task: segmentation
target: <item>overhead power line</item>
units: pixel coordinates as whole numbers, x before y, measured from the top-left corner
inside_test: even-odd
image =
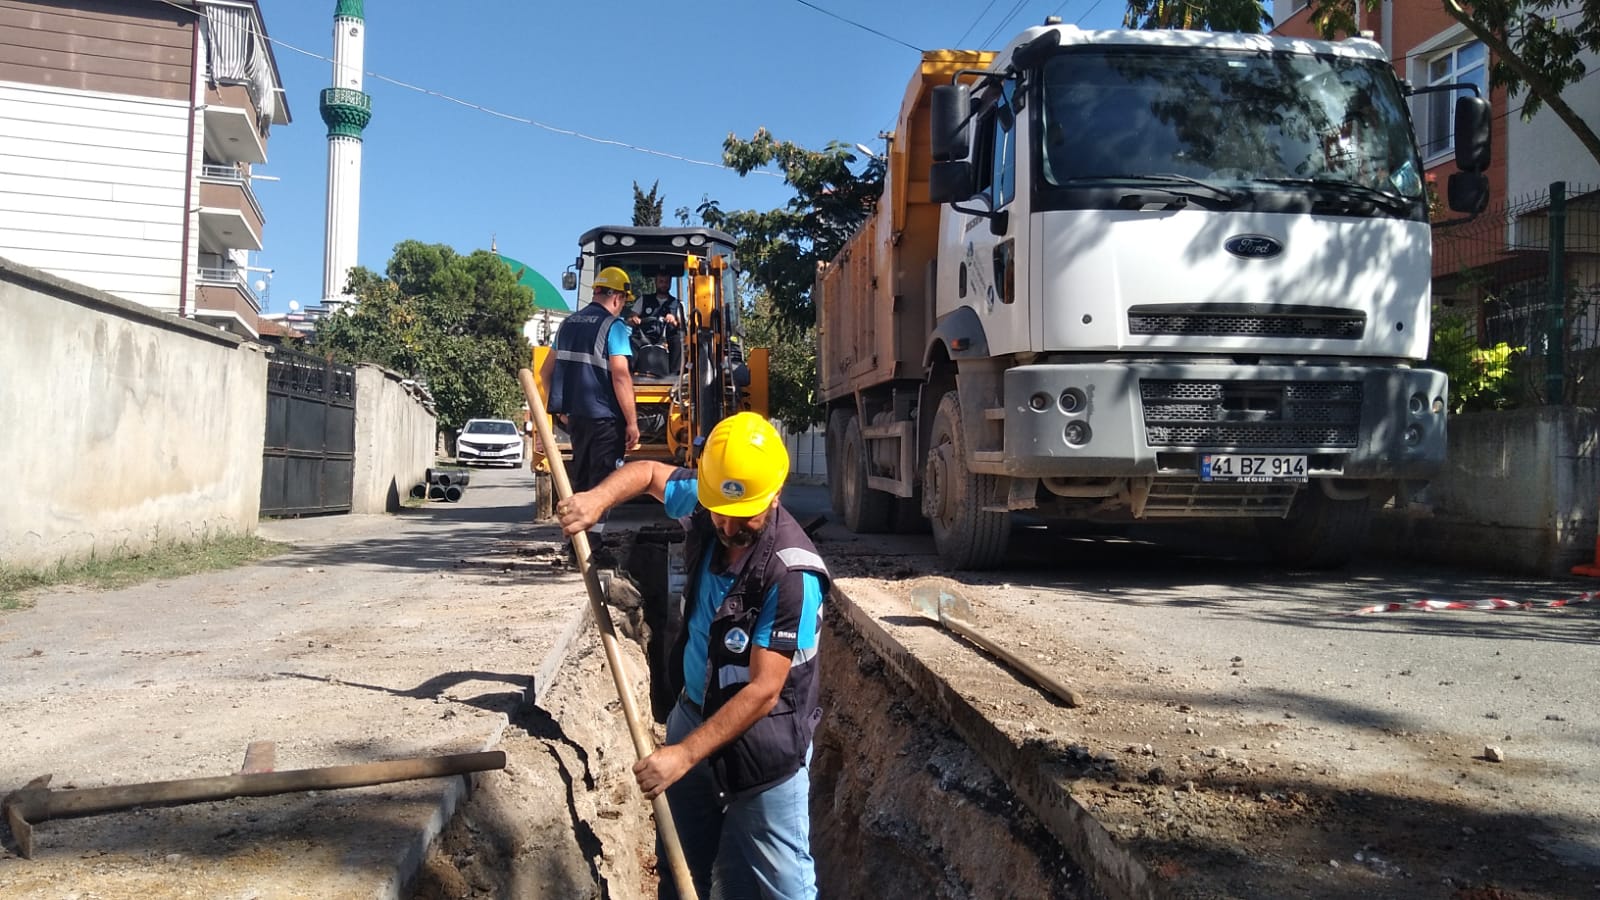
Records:
[[[373,79],[430,96],[499,118],[532,126],[552,133],[576,138],[598,144],[615,147],[693,165],[737,171],[724,163],[702,160],[562,127],[519,115],[508,113],[439,91],[406,82],[374,71],[364,70],[364,75]],[[335,62],[331,57],[301,48],[251,28],[254,35],[282,48],[328,63]],[[769,177],[784,178],[782,174],[757,168],[750,173]]]
[[[919,53],[925,52],[923,49],[886,33],[823,8],[805,0],[795,0],[800,4],[821,13],[858,28],[906,47]]]

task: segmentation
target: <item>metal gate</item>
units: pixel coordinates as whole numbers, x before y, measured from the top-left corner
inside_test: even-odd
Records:
[[[269,358],[265,441],[260,515],[279,516],[344,512],[351,510],[355,416],[355,377],[353,368],[304,354],[280,349]]]

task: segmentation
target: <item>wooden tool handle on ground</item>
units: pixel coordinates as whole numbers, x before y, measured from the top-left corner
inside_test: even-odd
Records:
[[[598,575],[590,564],[590,549],[587,533],[580,531],[570,536],[588,594],[592,616],[600,633],[602,644],[638,759],[642,760],[654,751],[653,739],[643,723],[626,676],[614,626],[604,602]],[[548,414],[531,370],[523,368],[517,374],[528,403],[531,417],[538,433],[541,447],[545,448],[558,501],[570,498],[573,490],[553,435]],[[698,900],[667,799],[663,792],[653,800],[653,809],[671,870],[680,895],[688,900]]]
[[[978,645],[1060,699],[1069,707],[1081,707],[1084,703],[1082,695],[1013,653],[985,637],[969,624],[958,618],[941,616],[942,622],[951,630]]]

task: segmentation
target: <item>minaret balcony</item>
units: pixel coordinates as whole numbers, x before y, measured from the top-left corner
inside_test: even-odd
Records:
[[[323,89],[320,96],[319,111],[328,128],[328,136],[345,136],[360,139],[363,130],[371,119],[371,104],[370,95],[355,89],[334,87]]]
[[[268,123],[263,123],[257,107],[245,85],[221,84],[206,90],[204,122],[204,145],[207,155],[215,159],[255,163],[263,163],[267,161],[266,151]]]
[[[261,250],[265,218],[243,172],[233,166],[207,164],[202,168],[199,187],[199,216],[201,249],[208,252],[236,249]]]

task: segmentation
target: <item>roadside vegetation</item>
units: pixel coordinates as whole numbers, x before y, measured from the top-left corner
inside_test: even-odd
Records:
[[[147,551],[114,558],[95,557],[40,570],[0,566],[0,612],[29,608],[33,605],[27,593],[40,589],[71,585],[80,585],[100,590],[118,589],[150,581],[231,568],[278,555],[287,549],[286,545],[253,536],[230,536],[197,542],[165,544]]]

